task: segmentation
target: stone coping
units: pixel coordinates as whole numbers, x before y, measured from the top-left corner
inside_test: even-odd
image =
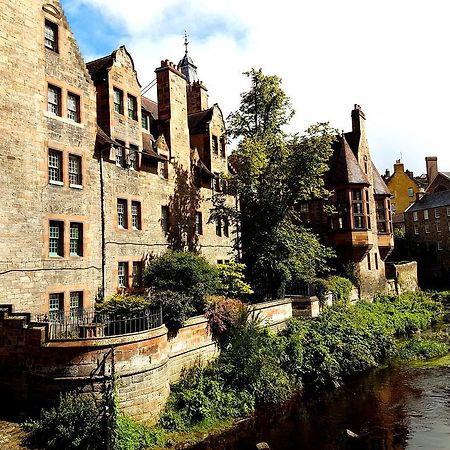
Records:
[[[89,347],[108,347],[117,345],[121,345],[143,341],[148,340],[166,335],[169,332],[165,325],[159,327],[151,330],[117,336],[89,338],[71,339],[54,341],[50,341],[45,344],[45,347],[54,348],[66,348]]]
[[[263,309],[267,309],[276,306],[292,303],[291,299],[281,299],[277,300],[273,300],[259,303],[251,304],[249,306],[250,308],[259,310]]]

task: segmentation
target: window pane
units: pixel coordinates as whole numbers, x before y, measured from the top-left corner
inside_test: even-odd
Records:
[[[137,202],[133,201],[131,207],[131,211],[132,225],[133,229],[140,229],[141,227],[141,217],[140,219],[141,214],[140,209],[140,202]]]
[[[57,221],[49,221],[49,256],[63,256],[63,222]]]
[[[67,100],[68,118],[73,121],[78,122],[80,121],[79,107],[80,101],[79,103],[79,98],[77,95],[68,93],[68,97]]]
[[[133,286],[134,288],[138,288],[142,286],[142,267],[143,265],[141,261],[136,261],[138,262],[133,262],[133,271],[132,275],[133,279]]]
[[[121,199],[117,199],[117,204],[118,225],[120,227],[126,228],[127,226],[127,205],[126,200]]]
[[[81,174],[81,157],[77,155],[69,155],[69,181],[70,185],[79,185],[79,187],[82,183]]]
[[[63,314],[64,310],[64,293],[53,293],[49,295],[49,316],[50,320],[58,320],[62,319]]]
[[[54,115],[60,115],[60,93],[61,93],[60,89],[54,86],[49,85],[48,88],[48,112]]]
[[[58,28],[57,25],[51,22],[46,20],[45,23],[45,47],[51,50],[55,51],[59,50],[57,48],[57,32]]]
[[[70,256],[82,256],[82,223],[70,223]]]
[[[116,88],[114,88],[114,111],[118,113],[122,114],[123,110],[123,95],[122,91]]]
[[[49,149],[48,154],[48,172],[49,182],[63,182],[62,175],[62,153],[59,151]]]
[[[128,287],[128,263],[126,262],[119,262],[118,265],[118,284],[120,288],[124,288]]]

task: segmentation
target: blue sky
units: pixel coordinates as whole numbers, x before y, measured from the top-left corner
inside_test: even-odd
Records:
[[[300,131],[319,121],[329,121],[337,128],[349,131],[351,127],[350,112],[354,103],[359,103],[366,114],[370,148],[374,161],[381,173],[401,157],[406,167],[418,174],[424,172],[424,156],[437,155],[439,170],[450,171],[450,153],[447,138],[450,70],[447,63],[450,28],[447,24],[447,6],[445,0],[431,0],[427,3],[416,0],[379,0],[375,2],[364,0],[296,0],[278,0],[274,2],[262,0],[127,0],[62,0],[63,7],[86,61],[102,56],[125,44],[134,59],[140,81],[143,86],[154,79],[154,70],[164,58],[177,63],[184,53],[183,34],[186,28],[189,34],[189,53],[197,65],[200,78],[209,89],[210,103],[219,103],[225,115],[238,107],[240,93],[248,87],[243,72],[253,67],[262,68],[264,72],[279,75],[297,113],[291,125],[291,130]]]

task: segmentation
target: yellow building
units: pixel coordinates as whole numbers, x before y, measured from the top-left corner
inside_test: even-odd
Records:
[[[394,166],[394,172],[391,176],[387,170],[384,178],[388,188],[392,195],[391,200],[392,219],[394,227],[399,228],[404,228],[404,212],[416,199],[416,195],[419,191],[419,185],[414,178],[412,172],[404,170],[404,164],[397,160]]]

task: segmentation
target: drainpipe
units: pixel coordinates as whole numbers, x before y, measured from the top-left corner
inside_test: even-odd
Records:
[[[110,148],[102,148],[100,151],[100,187],[101,203],[100,207],[101,215],[101,238],[102,270],[102,297],[104,297],[106,289],[106,233],[105,229],[106,225],[105,220],[105,208],[104,203],[105,199],[104,188],[104,167],[103,152]]]

